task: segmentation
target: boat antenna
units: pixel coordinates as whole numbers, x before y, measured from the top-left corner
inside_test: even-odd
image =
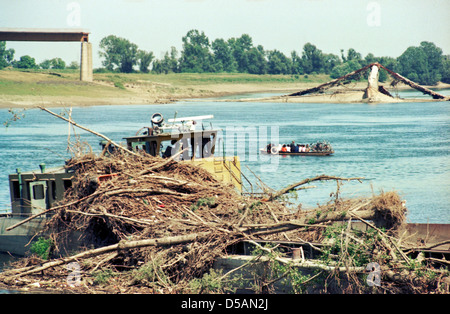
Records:
[[[174,117],[173,121],[172,126],[174,126],[176,117],[178,112],[179,111],[175,111]]]

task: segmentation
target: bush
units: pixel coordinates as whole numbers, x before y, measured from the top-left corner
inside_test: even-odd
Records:
[[[50,252],[53,245],[53,243],[51,239],[46,239],[42,237],[40,237],[37,241],[32,244],[30,248],[31,253],[45,260],[49,259]]]

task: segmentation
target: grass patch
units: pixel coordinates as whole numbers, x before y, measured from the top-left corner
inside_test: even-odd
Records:
[[[151,97],[174,98],[193,97],[206,95],[210,96],[227,90],[238,94],[240,91],[281,89],[299,88],[300,84],[319,84],[330,80],[330,76],[321,74],[305,76],[301,75],[257,75],[241,73],[176,73],[164,74],[142,73],[116,73],[112,72],[94,73],[94,82],[80,82],[78,70],[32,70],[6,69],[0,71],[0,95],[8,96],[57,97],[78,97],[98,99],[103,98],[112,98],[129,97],[137,93],[146,93]]]
[[[105,86],[98,84],[87,82],[83,82],[79,80],[79,73],[75,73],[74,70],[60,70],[66,72],[50,72],[42,70],[29,71],[7,70],[2,70],[0,73],[0,95],[23,96],[60,96],[64,97],[75,96],[91,97],[95,98],[118,94],[113,86]]]

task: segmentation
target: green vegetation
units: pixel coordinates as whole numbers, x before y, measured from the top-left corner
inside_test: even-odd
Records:
[[[111,35],[104,37],[99,45],[103,68],[95,71],[99,73],[111,72],[132,73],[136,72],[161,74],[178,73],[235,73],[280,75],[305,76],[322,74],[336,78],[374,62],[378,62],[420,84],[432,85],[440,81],[450,84],[450,56],[443,55],[442,49],[430,42],[424,41],[417,47],[409,47],[397,58],[381,56],[377,57],[370,53],[365,57],[351,47],[346,52],[341,48],[341,56],[324,52],[311,43],[306,43],[300,53],[295,50],[288,56],[278,50],[265,50],[263,46],[254,44],[250,35],[244,34],[237,38],[224,39],[220,38],[211,41],[203,32],[194,29],[189,31],[182,38],[182,50],[180,54],[175,47],[171,47],[165,54],[162,59],[155,59],[153,52],[139,49],[137,45],[124,38]],[[79,67],[77,62],[73,62],[67,67],[64,61],[59,58],[44,61],[39,64],[30,56],[22,56],[18,61],[14,59],[14,49],[6,49],[6,42],[0,42],[0,69],[9,66],[24,69],[63,69],[68,68],[75,69]],[[380,72],[380,80],[385,82],[387,75],[384,70]]]
[[[398,65],[397,69],[399,73],[420,84],[429,85],[434,85],[444,77],[444,81],[449,82],[448,72],[444,74],[444,64],[448,70],[449,64],[449,60],[443,58],[442,49],[435,46],[432,42],[420,42],[420,47],[409,47],[397,60]]]
[[[0,69],[1,69],[8,66],[12,63],[14,59],[14,55],[15,51],[14,49],[6,49],[6,42],[4,41],[0,41]]]
[[[0,71],[0,94],[4,96],[10,95],[19,96],[34,96],[39,97],[58,96],[65,97],[76,96],[100,98],[103,97],[116,96],[125,93],[117,88],[104,85],[80,82],[79,77],[79,71],[70,69],[58,70],[43,70],[35,69],[29,70],[10,69]],[[113,79],[102,76],[100,77],[106,81],[114,83]],[[114,79],[123,83],[123,79]]]
[[[45,260],[49,258],[51,248],[52,248],[53,243],[51,239],[46,239],[42,237],[40,237],[37,241],[32,244],[30,248],[31,253]]]
[[[203,206],[206,206],[210,208],[214,207],[216,204],[216,200],[214,197],[210,197],[208,198],[200,198],[195,204],[191,205],[190,209],[193,211],[197,210],[198,209]]]
[[[112,278],[118,275],[117,273],[112,270],[108,268],[109,269],[105,269],[98,271],[94,272],[94,284],[99,285],[105,285],[109,283],[110,278]]]
[[[221,270],[216,271],[213,267],[208,272],[203,274],[202,278],[195,278],[189,282],[189,286],[186,292],[196,294],[208,294],[221,293],[219,294],[228,293],[234,293],[239,286],[240,277],[236,277],[232,279],[224,280],[225,276],[224,277]]]
[[[124,73],[129,73],[133,72],[133,67],[139,63],[140,71],[146,73],[148,72],[148,68],[153,58],[153,53],[144,51],[138,49],[137,45],[132,43],[124,38],[117,37],[113,35],[109,35],[101,40],[100,45],[100,56],[104,58],[103,64],[107,70],[112,71],[117,70]]]
[[[296,266],[293,260],[282,258],[285,254],[282,249],[267,243],[264,247],[260,246],[255,247],[251,254],[257,258],[263,256],[267,258],[264,270],[254,270],[256,273],[263,272],[265,278],[261,282],[256,281],[251,284],[253,290],[257,293],[269,293],[275,289],[274,285],[284,286],[288,292],[298,294],[305,293],[310,285],[316,283],[314,280],[320,272],[318,271],[312,271],[308,273],[304,272]],[[258,278],[257,274],[252,277]]]
[[[298,75],[259,75],[244,73],[169,73],[165,75],[161,75],[154,72],[144,73],[140,72],[126,73],[103,71],[94,71],[94,82],[83,82],[79,80],[80,74],[78,69],[26,69],[8,68],[0,71],[0,94],[4,100],[13,102],[18,101],[28,101],[32,103],[47,101],[52,102],[56,105],[66,105],[62,101],[71,105],[77,105],[140,102],[151,103],[156,100],[169,100],[194,97],[213,97],[227,92],[232,93],[256,92],[271,90],[284,90],[297,89],[302,84],[319,84],[330,80],[330,76],[325,74],[304,76]]]

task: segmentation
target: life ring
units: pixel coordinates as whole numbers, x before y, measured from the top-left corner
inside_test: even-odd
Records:
[[[274,146],[273,146],[270,151],[272,155],[273,154],[278,154],[278,148]]]
[[[151,118],[151,122],[157,125],[163,124],[162,123],[164,120],[163,116],[161,115],[163,114],[158,113],[154,113]]]

